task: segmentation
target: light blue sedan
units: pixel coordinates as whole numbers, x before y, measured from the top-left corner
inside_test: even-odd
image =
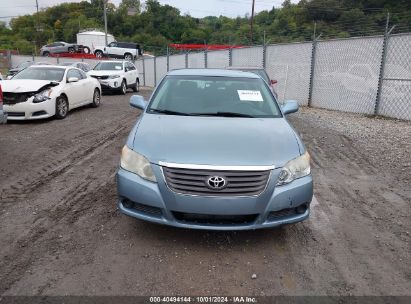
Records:
[[[117,174],[118,202],[119,208],[124,214],[151,222],[186,228],[220,230],[240,230],[264,228],[299,222],[307,218],[313,194],[313,181],[310,172],[310,157],[299,137],[284,115],[298,111],[298,102],[288,101],[280,108],[268,85],[258,76],[249,72],[209,69],[184,69],[169,72],[155,90],[147,104],[141,96],[131,96],[131,105],[143,111],[132,130],[122,151],[120,166]]]

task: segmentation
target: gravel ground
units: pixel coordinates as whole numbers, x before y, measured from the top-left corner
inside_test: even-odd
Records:
[[[125,96],[105,95],[101,107],[94,109],[87,107],[73,111],[65,120],[50,120],[39,122],[11,123],[0,128],[0,295],[262,295],[410,295],[411,268],[410,151],[411,125],[407,123],[315,109],[303,109],[298,113],[290,115],[291,122],[302,136],[312,156],[315,194],[310,218],[305,222],[276,229],[240,232],[193,231],[149,224],[120,214],[116,206],[115,172],[123,144],[139,112],[128,105],[129,94]],[[147,97],[152,93],[146,89],[141,92]]]

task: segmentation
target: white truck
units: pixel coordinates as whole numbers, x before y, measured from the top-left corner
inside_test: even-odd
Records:
[[[100,31],[92,30],[90,31],[83,31],[78,33],[77,36],[77,44],[80,45],[86,46],[90,48],[92,54],[94,54],[97,47],[102,48],[100,47],[105,45],[105,33]],[[114,41],[115,41],[115,39],[113,35],[109,34],[107,34],[107,42],[108,44]]]

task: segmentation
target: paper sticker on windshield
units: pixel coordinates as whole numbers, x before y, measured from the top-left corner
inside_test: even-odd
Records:
[[[263,100],[263,98],[260,91],[252,90],[237,90],[239,97],[241,101],[251,101],[262,102]]]

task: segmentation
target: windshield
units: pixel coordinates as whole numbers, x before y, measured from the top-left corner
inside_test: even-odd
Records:
[[[101,62],[97,64],[94,69],[95,70],[99,71],[100,70],[122,70],[123,68],[122,63],[120,62]]]
[[[256,69],[257,70],[244,70],[255,74],[256,74],[262,78],[262,79],[268,83],[270,83],[270,81],[267,75],[264,70],[260,70]]]
[[[266,84],[261,79],[225,77],[185,76],[167,76],[163,81],[154,96],[146,112],[173,115],[191,115],[243,117],[281,117],[280,111]]]
[[[59,82],[62,81],[65,71],[66,70],[62,68],[36,67],[32,68],[32,67],[24,70],[20,72],[13,77],[13,79],[22,79],[43,80],[55,81]]]
[[[30,66],[31,64],[32,66],[32,62],[24,62],[20,64],[15,68],[18,69],[24,69]]]

